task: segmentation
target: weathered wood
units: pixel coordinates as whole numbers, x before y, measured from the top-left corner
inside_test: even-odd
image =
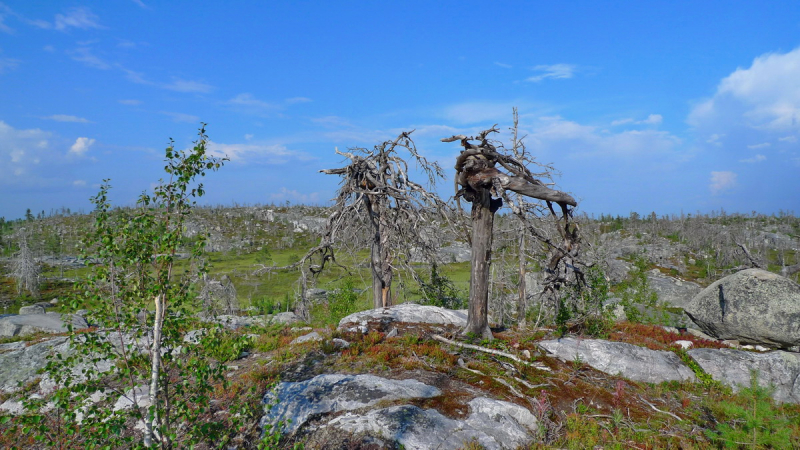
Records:
[[[467,324],[463,334],[472,333],[483,338],[491,339],[492,335],[488,322],[488,296],[489,274],[493,236],[492,232],[494,215],[500,205],[492,199],[490,191],[484,188],[477,192],[472,202],[472,219],[473,223],[472,236],[472,247],[468,317]]]

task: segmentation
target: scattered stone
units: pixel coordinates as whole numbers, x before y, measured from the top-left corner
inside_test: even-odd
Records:
[[[113,408],[114,412],[126,409],[130,409],[134,407],[134,405],[143,408],[149,407],[151,405],[149,397],[149,392],[150,390],[148,385],[141,385],[134,388],[127,390],[124,395],[119,397]]]
[[[716,341],[718,340],[713,337],[708,335],[699,330],[692,328],[687,328],[686,331],[690,334],[696,337],[707,340],[712,341]]]
[[[343,339],[337,338],[331,339],[331,343],[335,348],[340,349],[344,349],[349,348],[351,344],[347,341]]]
[[[291,324],[301,322],[300,318],[296,316],[294,312],[282,312],[272,316],[269,321],[269,323],[278,324]]]
[[[462,328],[466,326],[467,316],[466,310],[451,310],[434,306],[409,303],[405,303],[391,307],[369,310],[352,314],[342,319],[339,323],[339,329],[346,329],[350,331],[356,331],[360,328],[366,327],[371,322],[380,322],[380,332],[389,328],[390,324],[397,323],[414,323],[457,326]]]
[[[779,351],[773,351],[766,353],[759,353],[730,349],[712,349],[702,348],[688,351],[689,356],[693,358],[705,372],[712,376],[712,378],[725,384],[737,391],[744,387],[750,387],[751,373],[756,373],[758,386],[767,387],[771,385],[775,385],[775,390],[772,396],[777,402],[786,403],[800,403],[800,355],[791,352]]]
[[[429,398],[441,395],[441,390],[415,380],[392,380],[370,375],[323,374],[302,382],[281,382],[264,397],[265,414],[260,423],[262,430],[273,429],[281,424],[284,432],[292,433],[301,427],[313,415],[358,409],[374,405],[380,401],[421,398]]]
[[[577,359],[602,372],[613,375],[618,375],[632,380],[653,383],[660,383],[666,381],[694,381],[696,378],[692,370],[685,366],[677,355],[671,352],[651,350],[626,343],[589,339],[581,340],[573,338],[564,338],[557,340],[544,341],[537,343],[540,347],[553,354],[563,361],[573,361]]]
[[[693,342],[692,341],[682,340],[677,340],[679,341],[675,341],[672,343],[684,349],[687,349],[692,347],[693,346]]]
[[[432,409],[422,409],[416,406],[406,405],[395,406],[371,411],[363,416],[349,413],[332,420],[329,424],[353,433],[369,433],[393,440],[403,448],[411,450],[424,450],[431,449],[454,450],[463,448],[471,442],[476,442],[487,450],[520,448],[528,445],[533,441],[532,434],[538,430],[538,421],[527,409],[511,403],[480,397],[469,402],[470,414],[464,421],[451,419]]]
[[[321,335],[315,331],[310,333],[296,338],[290,342],[291,345],[304,343],[309,342],[313,342],[322,341],[323,339]]]
[[[760,269],[748,269],[733,274],[713,283],[701,292],[685,307],[686,313],[704,332],[719,339],[728,340],[736,340],[746,344],[757,344],[768,347],[786,348],[800,344],[800,285],[789,279]]]
[[[398,335],[398,332],[396,328],[392,328],[391,331],[390,331],[387,333],[386,338],[390,338],[395,337]]]

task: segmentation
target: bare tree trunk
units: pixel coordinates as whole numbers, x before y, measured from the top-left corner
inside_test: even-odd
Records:
[[[467,334],[472,333],[483,338],[491,339],[492,335],[488,322],[488,293],[492,243],[493,239],[493,221],[495,213],[502,203],[499,199],[493,201],[489,190],[484,188],[479,190],[472,201],[472,219],[473,223],[472,236],[472,254],[470,284],[470,294],[467,325],[462,333]]]
[[[149,397],[151,408],[153,412],[152,414],[148,411],[145,415],[145,422],[144,445],[150,448],[153,444],[153,437],[157,435],[157,431],[153,428],[158,426],[158,418],[156,417],[157,405],[157,395],[159,387],[159,383],[161,356],[161,346],[164,312],[164,296],[160,295],[155,298],[155,319],[153,328],[152,357]]]
[[[527,294],[526,289],[526,269],[525,246],[525,231],[523,227],[520,231],[518,244],[519,272],[518,297],[517,314],[517,321],[520,328],[523,329],[527,326],[526,320],[527,306],[526,298]]]

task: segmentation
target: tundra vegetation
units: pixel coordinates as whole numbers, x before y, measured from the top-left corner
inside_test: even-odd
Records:
[[[108,182],[94,199],[96,210],[87,214],[63,209],[0,222],[1,302],[6,311],[56,298],[51,310],[67,313],[86,308],[94,328],[67,333],[76,353],[52,360],[44,374],[56,388],[49,397],[28,396],[25,414],[0,416],[1,446],[12,448],[120,448],[155,447],[322,448],[345,443],[257,428],[263,394],[277,381],[307,378],[318,373],[370,373],[391,377],[425,370],[531,408],[542,425],[535,448],[790,448],[800,446],[800,406],[773,403],[766,388],[753,384],[735,393],[690,364],[700,382],[641,383],[602,373],[577,360],[569,363],[546,357],[535,342],[567,334],[607,339],[675,353],[689,363],[690,358],[671,343],[686,338],[696,347],[722,348],[718,342],[669,333],[660,326],[671,324],[668,305],[659,305],[646,275],[653,270],[704,286],[742,268],[761,267],[799,281],[800,263],[795,245],[800,235],[800,220],[787,211],[771,215],[718,212],[671,215],[588,216],[574,211],[571,197],[550,187],[555,169],[535,164],[515,128],[508,150],[489,139],[493,128],[474,138],[455,136],[465,149],[457,163],[459,195],[489,211],[490,220],[473,212],[471,221],[410,179],[401,151],[421,159],[407,132],[370,150],[343,152],[349,166],[326,171],[344,179],[333,209],[298,205],[196,206],[193,201],[204,193],[196,178],[224,163],[206,156],[204,129],[191,152],[165,151],[168,179],[134,206],[112,208],[107,200]],[[356,311],[409,301],[452,307],[470,306],[467,330],[450,330],[449,339],[502,353],[531,354],[531,361],[550,369],[545,372],[480,350],[454,346],[432,336],[438,331],[422,326],[390,332],[353,333],[335,328],[341,318]],[[324,339],[292,346],[288,344],[306,332],[296,326],[254,321],[250,327],[230,330],[211,319],[218,314],[270,315],[297,310]],[[422,404],[457,417],[463,392],[453,391]],[[471,258],[482,258],[481,274],[474,275],[475,265],[432,244],[472,248]],[[618,298],[626,320],[615,321],[610,298]],[[395,230],[396,217],[412,218],[413,229]],[[624,261],[631,270],[613,276],[613,261]],[[37,342],[51,336],[31,335],[4,339]],[[402,232],[427,241],[394,240]],[[337,337],[351,342],[346,349],[331,344]],[[114,409],[120,399],[127,399],[130,409]],[[491,209],[501,198],[511,209]],[[431,178],[438,178],[440,169],[429,164]],[[510,173],[491,171],[496,163]]]

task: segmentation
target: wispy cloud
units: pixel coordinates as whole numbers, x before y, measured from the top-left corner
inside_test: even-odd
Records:
[[[576,70],[577,66],[572,64],[554,64],[552,65],[538,65],[533,67],[532,70],[536,72],[540,72],[540,74],[528,78],[524,81],[533,82],[539,82],[546,79],[567,79],[572,78]]]
[[[175,78],[172,82],[158,85],[162,88],[179,92],[193,93],[206,93],[210,92],[214,89],[211,85],[198,81]]]
[[[278,144],[248,143],[244,144],[226,144],[213,141],[209,141],[208,145],[209,153],[214,156],[221,157],[228,157],[233,162],[261,162],[271,164],[284,164],[294,159],[307,160],[311,159],[307,154],[300,152],[289,150],[285,146]]]
[[[301,103],[306,103],[311,102],[313,101],[309,98],[305,97],[291,97],[293,98],[289,98],[284,101],[287,105],[291,105]]]
[[[279,192],[270,194],[270,202],[283,202],[288,201],[292,203],[305,204],[319,204],[321,196],[320,192],[314,192],[306,194],[301,193],[296,190],[291,190],[285,187],[281,187]]]
[[[495,123],[507,120],[511,115],[513,107],[518,105],[512,103],[478,102],[466,102],[447,107],[444,111],[443,118],[461,124],[487,123],[491,122]]]
[[[0,57],[0,74],[3,74],[9,71],[17,68],[20,62],[20,61],[16,59]]]
[[[709,189],[713,195],[717,195],[729,190],[736,186],[737,182],[737,174],[730,171],[712,171],[711,173]]]
[[[132,0],[135,4],[143,9],[149,9],[149,7],[141,0]]]
[[[107,62],[95,55],[90,47],[79,47],[72,50],[68,50],[67,53],[73,60],[83,63],[88,66],[98,69],[105,70],[110,69],[112,66]]]
[[[739,162],[746,163],[756,163],[761,162],[767,159],[765,155],[759,154],[758,154],[754,156],[755,157],[740,160]]]
[[[134,99],[123,99],[118,101],[120,104],[132,106],[136,106],[142,104],[142,101]]]
[[[797,142],[797,138],[794,136],[786,136],[778,139],[779,141],[784,142],[792,143]]]
[[[626,118],[612,121],[610,126],[617,126],[627,124],[658,125],[662,123],[663,117],[659,114],[650,114],[646,119],[640,120],[636,120],[632,118]]]
[[[61,122],[87,123],[92,123],[87,119],[71,115],[57,114],[54,115],[42,117],[43,119],[56,121]]]
[[[747,148],[752,149],[758,149],[767,148],[771,146],[772,145],[768,142],[764,142],[766,143],[752,144],[754,145],[748,145]]]
[[[172,118],[174,122],[195,123],[200,123],[200,117],[188,114],[162,111],[159,113],[168,116]]]
[[[106,28],[99,23],[99,18],[86,7],[75,7],[70,9],[64,14],[57,14],[53,26],[56,30],[63,31],[70,29],[68,28],[89,29],[93,28],[96,29]]]
[[[509,69],[513,68],[513,66],[509,64],[504,63],[495,61],[494,64],[499,67],[507,69]]]
[[[80,156],[84,156],[95,142],[95,139],[91,139],[86,137],[78,137],[75,142],[69,149],[68,154]]]

